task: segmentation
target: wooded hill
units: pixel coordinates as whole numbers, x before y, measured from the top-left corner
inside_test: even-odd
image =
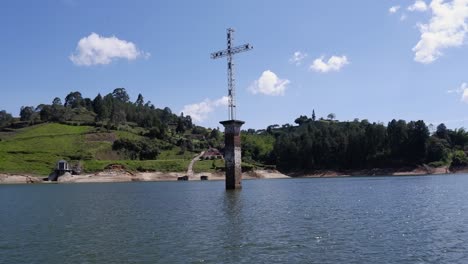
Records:
[[[41,104],[36,107],[30,106],[21,107],[19,118],[14,118],[4,111],[0,111],[0,172],[43,174],[49,173],[57,160],[64,159],[80,164],[86,172],[102,170],[109,164],[119,163],[133,170],[185,171],[191,158],[196,154],[210,147],[222,148],[223,139],[219,129],[207,129],[193,124],[190,116],[173,114],[170,108],[157,108],[149,101],[145,102],[141,93],[133,103],[124,88],[118,88],[103,97],[99,93],[94,99],[83,98],[80,92],[71,92],[65,98],[64,103],[57,97],[53,99],[51,104]],[[222,166],[222,162],[207,161],[197,164],[201,170]]]
[[[57,97],[53,99],[51,104],[42,104],[36,107],[22,106],[19,118],[14,118],[4,111],[0,111],[0,172],[44,174],[49,173],[56,161],[63,158],[81,164],[87,172],[102,170],[109,164],[119,163],[133,170],[184,171],[193,156],[210,147],[223,149],[223,134],[217,129],[209,129],[194,125],[190,116],[176,115],[167,107],[158,109],[141,95],[132,103],[124,88],[118,88],[103,97],[99,93],[94,99],[83,98],[80,92],[70,92],[63,101]],[[242,148],[243,162],[249,167],[277,168],[284,172],[312,172],[318,170],[357,170],[361,169],[414,167],[424,164],[435,167],[443,166],[462,167],[467,165],[468,134],[463,128],[452,130],[442,124],[430,129],[422,120],[416,121],[393,120],[387,124],[371,123],[366,120],[337,121],[334,114],[316,120],[314,112],[311,117],[299,116],[293,124],[273,125],[261,130],[248,129],[242,132]],[[213,170],[223,166],[222,161],[204,161],[196,163],[195,171]]]
[[[352,170],[382,168],[413,168],[420,165],[426,164],[433,167],[449,166],[453,169],[466,166],[468,162],[466,154],[468,147],[468,133],[463,129],[448,130],[444,124],[439,124],[432,134],[423,120],[415,121],[393,120],[386,125],[379,123],[371,123],[366,120],[358,120],[341,122],[334,119],[334,115],[329,115],[328,119],[315,120],[315,118],[300,117],[295,120],[296,126],[289,125],[277,126],[271,126],[261,133],[274,135],[275,141],[273,149],[268,157],[264,157],[266,162],[276,164],[280,170],[288,172],[298,171],[307,172],[318,170]]]

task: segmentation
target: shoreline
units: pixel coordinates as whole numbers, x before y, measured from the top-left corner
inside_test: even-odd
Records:
[[[106,170],[92,174],[72,175],[67,173],[59,177],[56,182],[43,181],[43,177],[29,175],[0,173],[0,184],[34,184],[65,183],[101,183],[124,182],[147,182],[170,181],[177,181],[179,177],[185,176],[188,174],[181,172],[140,172],[134,173],[123,170]],[[243,173],[243,179],[247,180],[260,179],[271,179],[292,178],[275,170],[255,170],[253,171]],[[188,178],[189,181],[201,181],[201,176],[207,176],[209,181],[225,180],[225,176],[224,172],[207,172],[205,173],[195,173]]]
[[[419,176],[436,175],[453,174],[457,174],[468,173],[468,168],[460,168],[453,170],[449,170],[448,166],[444,166],[435,168],[427,166],[419,166],[415,168],[385,169],[380,168],[357,170],[345,170],[341,171],[335,170],[318,170],[314,172],[299,172],[288,174],[292,177],[303,178],[322,178],[345,177],[361,177],[384,176]]]
[[[106,170],[92,174],[74,175],[67,173],[60,177],[54,182],[43,181],[44,177],[22,174],[14,174],[0,173],[0,184],[37,184],[60,183],[101,183],[124,182],[148,182],[171,181],[177,181],[179,177],[188,175],[182,172],[137,172],[135,173],[124,170],[118,169],[116,170]],[[327,178],[350,177],[367,177],[390,176],[421,176],[434,175],[457,174],[468,173],[468,167],[451,170],[446,166],[435,168],[424,166],[420,166],[413,169],[379,169],[357,170],[342,171],[330,170],[320,170],[308,173],[299,172],[287,174],[284,174],[276,170],[256,170],[243,173],[243,179],[247,180],[264,179],[310,178]],[[189,181],[201,181],[201,176],[207,176],[209,181],[214,181],[225,180],[225,176],[224,172],[207,172],[203,173],[195,173],[188,178]]]

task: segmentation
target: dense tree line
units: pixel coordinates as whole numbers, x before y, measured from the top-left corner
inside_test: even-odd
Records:
[[[440,124],[431,136],[429,129],[423,121],[415,121],[393,120],[386,125],[379,123],[371,123],[366,120],[360,121],[344,122],[332,121],[336,117],[329,115],[328,120],[315,121],[304,116],[299,117],[296,122],[299,126],[284,125],[280,127],[276,125],[273,129],[270,127],[260,133],[274,135],[276,139],[271,154],[271,163],[276,164],[278,168],[284,171],[310,171],[324,169],[336,169],[340,170],[351,169],[386,168],[427,164],[437,166],[448,164],[459,166],[467,165],[465,150],[468,146],[468,134],[464,129],[450,130],[446,128],[444,124]]]
[[[23,106],[20,110],[20,121],[27,122],[33,124],[43,122],[73,122],[100,125],[105,125],[113,128],[117,128],[121,125],[130,124],[152,130],[152,134],[159,138],[163,138],[170,125],[176,126],[177,132],[182,133],[189,129],[194,128],[190,116],[178,116],[172,113],[171,109],[167,107],[163,109],[156,108],[150,101],[145,102],[143,97],[140,93],[135,102],[131,102],[128,94],[124,88],[116,88],[113,92],[103,96],[99,93],[94,99],[88,98],[84,98],[81,93],[77,91],[69,93],[64,99],[63,104],[61,99],[57,97],[53,99],[51,104],[41,104],[36,107],[30,106]],[[2,112],[0,115],[0,126],[12,121],[10,116]]]
[[[450,130],[443,123],[431,132],[427,125],[421,120],[417,121],[393,120],[387,124],[356,120],[343,122],[338,121],[335,114],[329,114],[326,119],[322,118],[316,119],[314,110],[310,118],[304,115],[298,117],[295,121],[296,125],[287,124],[281,125],[275,124],[261,130],[250,129],[242,133],[242,151],[243,161],[247,163],[276,165],[281,171],[310,171],[326,169],[344,170],[349,169],[394,168],[427,164],[434,166],[449,165],[453,167],[467,166],[468,132],[463,129]],[[21,107],[19,121],[4,111],[0,111],[0,127],[14,126],[18,123],[34,124],[42,122],[60,122],[100,126],[109,129],[118,129],[122,126],[138,127],[138,131],[145,138],[135,140],[121,139],[114,142],[113,149],[131,159],[155,159],[162,150],[178,146],[182,153],[186,151],[199,152],[210,147],[223,148],[223,136],[219,129],[209,129],[193,125],[190,116],[176,115],[167,107],[162,109],[156,108],[150,101],[146,102],[140,93],[133,103],[124,88],[118,88],[103,97],[99,94],[93,99],[83,97],[80,92],[71,92],[62,100],[57,97],[53,99],[51,104],[41,104],[36,107],[30,106]]]

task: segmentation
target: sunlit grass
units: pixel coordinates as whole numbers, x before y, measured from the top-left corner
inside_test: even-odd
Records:
[[[64,159],[70,161],[77,160],[81,160],[84,165],[84,170],[90,172],[95,172],[103,169],[110,164],[121,164],[130,170],[151,171],[158,171],[167,172],[171,171],[178,172],[186,171],[190,160],[197,154],[192,152],[186,151],[181,154],[179,147],[174,147],[169,150],[162,150],[157,160],[153,161],[148,160],[144,161],[134,160],[120,160],[120,156],[115,152],[112,151],[112,142],[108,140],[98,141],[86,141],[87,134],[97,132],[94,127],[86,126],[76,126],[51,123],[53,124],[43,124],[16,130],[11,136],[5,137],[0,142],[0,172],[9,173],[22,173],[45,176],[49,174],[53,169],[57,160]],[[109,131],[117,138],[124,138],[138,140],[143,138],[140,134],[136,134],[126,131]]]

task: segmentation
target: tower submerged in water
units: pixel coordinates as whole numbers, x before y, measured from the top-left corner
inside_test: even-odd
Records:
[[[240,133],[241,127],[244,123],[243,121],[235,120],[229,120],[220,122],[225,128],[225,150],[224,157],[225,161],[226,183],[226,190],[237,189],[241,189],[242,187],[241,183],[242,179],[241,156],[241,142]]]
[[[228,119],[230,120],[220,122],[225,128],[225,158],[226,180],[226,190],[235,189],[241,189],[242,172],[241,163],[241,146],[240,129],[244,122],[242,121],[236,120],[236,111],[235,88],[234,68],[233,55],[242,52],[248,51],[254,48],[249,44],[244,44],[233,48],[233,37],[234,29],[228,27],[227,32],[227,49],[212,53],[210,58],[215,59],[227,57],[228,89]]]

